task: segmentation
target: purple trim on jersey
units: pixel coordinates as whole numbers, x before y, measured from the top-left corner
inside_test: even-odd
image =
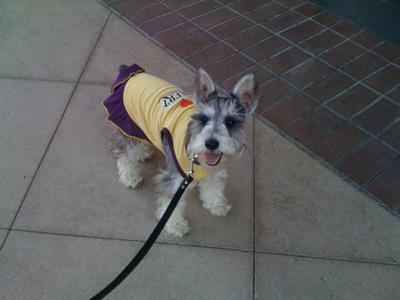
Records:
[[[171,134],[167,128],[163,128],[161,132],[162,140],[166,139],[168,145],[171,152],[174,163],[178,171],[181,175],[181,176],[185,178],[187,174],[183,171],[176,156],[176,154],[174,148],[173,139]]]
[[[111,90],[112,94],[102,102],[108,114],[107,119],[113,123],[126,135],[146,140],[151,143],[145,134],[141,129],[130,117],[124,106],[123,99],[123,94],[126,82],[133,76],[144,71],[144,69],[135,64],[122,69],[112,84]],[[173,139],[171,134],[167,128],[163,128],[161,134],[162,139],[166,139],[169,148],[172,154],[173,160],[176,167],[181,176],[186,177],[186,173],[182,169],[176,156],[174,149]]]
[[[136,64],[133,64],[133,65],[121,68],[119,73],[118,75],[115,79],[112,84],[112,92],[116,92],[114,91],[121,85],[126,83],[130,77],[131,77],[139,73],[146,72],[143,68]]]
[[[107,119],[113,123],[126,135],[146,140],[150,142],[146,135],[141,129],[130,117],[128,113],[125,108],[123,101],[123,94],[126,82],[127,82],[131,76],[145,71],[139,66],[135,64],[121,70],[117,77],[114,81],[112,85],[112,94],[102,102],[103,105],[106,109],[108,114]]]

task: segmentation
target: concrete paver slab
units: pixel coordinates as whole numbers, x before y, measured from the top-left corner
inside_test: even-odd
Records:
[[[400,292],[398,288],[398,283],[400,279],[400,267],[387,265],[326,260],[290,257],[277,255],[256,254],[256,299],[293,300],[323,300],[338,299],[349,300],[358,299],[373,300],[377,299],[384,300],[392,300],[400,298]]]
[[[4,249],[0,254],[0,269],[8,272],[0,272],[0,299],[55,299],[88,299],[102,288],[122,270],[142,243],[100,239],[98,239],[20,232],[12,231]],[[251,253],[216,249],[156,244],[145,259],[138,267],[107,299],[205,299],[251,299],[252,263]]]
[[[145,184],[137,190],[126,189],[117,179],[116,164],[111,152],[113,145],[111,126],[104,119],[104,113],[98,104],[109,93],[109,88],[97,85],[80,85],[65,115],[62,123],[45,158],[16,221],[15,228],[73,234],[113,237],[142,240],[146,238],[156,224],[155,209],[156,189],[151,177],[157,174],[159,165],[162,164],[160,156],[145,166]],[[161,240],[174,242],[251,249],[253,238],[253,198],[252,157],[251,148],[252,126],[248,126],[250,147],[241,161],[233,166],[227,189],[227,195],[233,206],[231,213],[226,217],[211,216],[209,212],[202,208],[196,189],[188,201],[187,214],[192,230],[188,236],[182,239],[177,239],[163,233]]]
[[[78,79],[81,71],[107,17],[108,11],[94,1],[64,0],[22,0],[18,1],[8,0],[3,0],[0,4],[0,76],[7,77],[17,77],[41,79],[53,79],[73,81]]]
[[[0,196],[0,227],[9,227],[19,206],[28,186],[50,140],[72,91],[74,85],[67,83],[0,79]]]
[[[7,231],[2,229],[0,229],[0,245],[2,244],[5,237],[7,233]]]
[[[339,257],[351,259],[367,259],[379,261],[400,263],[400,224],[397,218],[333,173],[275,132],[257,121],[255,129],[256,135],[256,164],[255,168],[256,178],[256,248],[260,250],[316,256]]]
[[[92,82],[106,84],[111,84],[117,73],[119,65],[124,64],[128,65],[136,63],[145,68],[147,72],[157,75],[176,84],[178,84],[183,88],[187,88],[192,85],[194,78],[194,73],[184,66],[173,57],[157,46],[116,16],[112,15],[107,24],[82,78],[82,82]]]

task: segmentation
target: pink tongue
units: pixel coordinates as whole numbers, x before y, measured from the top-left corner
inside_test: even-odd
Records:
[[[213,166],[218,164],[221,157],[221,154],[217,155],[218,154],[209,153],[205,153],[205,158],[208,165]]]

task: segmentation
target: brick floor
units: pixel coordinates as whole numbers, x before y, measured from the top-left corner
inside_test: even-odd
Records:
[[[400,213],[399,185],[400,187],[399,163],[393,164],[400,156],[400,47],[381,38],[353,23],[335,15],[306,0],[243,1],[231,0],[200,1],[166,0],[160,1],[102,0],[104,4],[120,15],[128,22],[144,31],[151,39],[195,68],[205,67],[223,89],[229,90],[240,77],[249,72],[255,72],[261,88],[261,100],[257,112],[258,117],[282,130],[336,168],[377,198],[384,205]]]

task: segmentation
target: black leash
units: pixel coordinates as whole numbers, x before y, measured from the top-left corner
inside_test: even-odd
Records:
[[[193,171],[190,171],[186,178],[182,182],[173,197],[165,212],[145,243],[139,251],[127,266],[123,269],[119,275],[102,290],[95,295],[89,300],[100,300],[107,296],[114,289],[132,272],[145,256],[152,246],[165,226],[168,220],[173,212],[179,201],[184,192],[188,186],[193,180],[191,175]]]

